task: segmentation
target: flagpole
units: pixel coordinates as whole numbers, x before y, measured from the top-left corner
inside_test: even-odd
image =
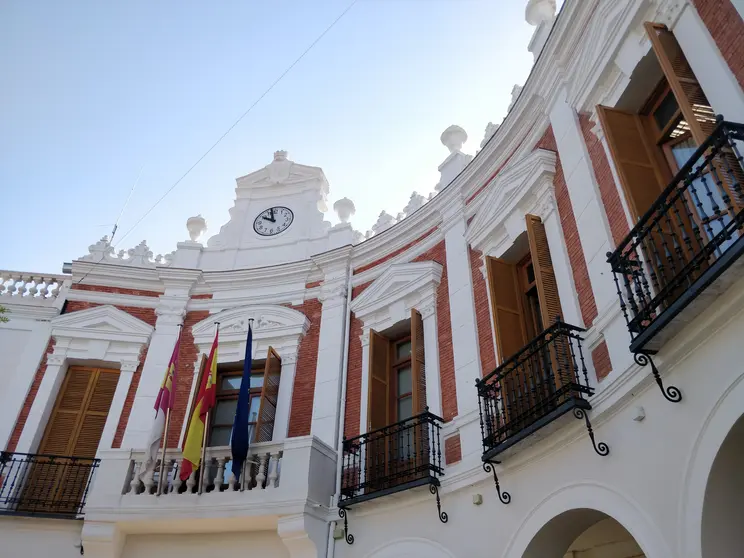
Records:
[[[210,411],[208,410],[206,414],[202,444],[202,450],[200,466],[198,493],[200,496],[203,492],[204,475],[206,467],[206,447],[209,429]],[[220,322],[215,322],[218,334]],[[206,372],[208,375],[211,374],[211,370]]]
[[[168,436],[171,413],[171,404],[173,400],[176,387],[175,382],[175,369],[171,381],[171,389],[169,392],[169,398],[164,429],[161,459],[159,476],[158,480],[157,497],[162,494],[164,470]],[[178,324],[179,332],[176,343],[177,347],[179,343],[183,329],[183,324]],[[177,355],[176,357],[176,365],[177,363]]]

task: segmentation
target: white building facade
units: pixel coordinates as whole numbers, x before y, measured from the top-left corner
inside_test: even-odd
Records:
[[[554,0],[530,0],[525,8],[536,62],[526,83],[513,89],[513,104],[501,125],[490,125],[475,157],[463,153],[466,131],[451,125],[440,138],[450,152],[439,168],[442,178],[429,199],[416,193],[397,218],[384,212],[366,236],[352,229],[353,203],[345,198],[333,204],[341,222],[333,227],[323,219],[331,189],[321,169],[293,162],[280,150],[266,167],[237,180],[229,221],[204,243],[205,220],[193,216],[187,223],[189,238],[167,256],[154,258],[146,243],[116,255],[105,237],[61,275],[0,271],[0,305],[9,309],[10,322],[0,324],[1,400],[0,527],[3,555],[122,557],[254,553],[280,557],[712,558],[744,555],[741,509],[744,498],[744,346],[744,258],[744,21],[737,0],[567,0],[557,15]],[[210,422],[204,474],[180,481],[181,449],[217,323],[220,331],[217,404]],[[232,475],[229,442],[250,319],[253,325],[251,411],[256,433],[241,482]],[[158,390],[179,334],[175,396],[163,462],[148,473],[143,466]]]

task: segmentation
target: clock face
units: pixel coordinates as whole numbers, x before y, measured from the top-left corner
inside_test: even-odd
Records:
[[[253,226],[256,233],[262,236],[272,236],[280,233],[286,230],[292,224],[294,217],[293,212],[287,207],[278,206],[269,208],[260,213],[256,218]]]

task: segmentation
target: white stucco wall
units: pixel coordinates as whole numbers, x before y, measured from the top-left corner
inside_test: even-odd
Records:
[[[8,557],[42,558],[48,556],[53,556],[57,558],[81,558],[80,550],[82,522],[70,520],[19,518],[1,517],[0,522],[0,554],[3,558]]]
[[[601,521],[590,527],[574,541],[564,558],[644,558],[644,554],[632,536],[615,520],[609,518]]]
[[[127,537],[122,553],[122,558],[203,558],[207,556],[258,556],[276,558],[289,558],[289,554],[276,532],[253,532],[249,533],[223,533],[200,535],[181,534],[175,535],[131,535]]]

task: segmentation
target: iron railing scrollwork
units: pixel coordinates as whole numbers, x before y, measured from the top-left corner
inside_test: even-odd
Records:
[[[741,144],[744,140],[744,125],[725,121],[719,116],[716,127],[706,141],[697,148],[663,192],[614,251],[607,254],[613,273],[621,310],[632,338],[630,350],[647,364],[657,348],[648,344],[673,318],[713,281],[728,268],[744,249],[744,163]],[[676,387],[664,388],[654,366],[652,371],[664,394],[671,401],[678,402],[682,397]]]
[[[447,514],[441,511],[441,504],[438,491],[439,477],[443,474],[440,432],[443,419],[429,412],[427,408],[423,413],[390,425],[344,440],[342,456],[342,483],[339,501],[340,517],[344,519],[346,541],[353,544],[353,535],[349,535],[346,513],[351,505],[367,500],[418,486],[429,485],[431,493],[436,496],[439,519],[445,524],[448,520]]]
[[[82,517],[85,504],[95,471],[101,463],[99,459],[83,457],[0,452],[0,515],[40,516],[57,517],[76,519]]]
[[[583,329],[564,323],[558,318],[554,324],[542,332],[518,352],[485,377],[476,381],[478,397],[483,449],[484,471],[493,473],[500,500],[507,505],[512,499],[508,492],[502,492],[494,464],[500,464],[494,457],[572,409],[575,417],[586,421],[588,431],[594,450],[600,455],[609,455],[609,448],[602,442],[597,444],[587,413],[591,408],[587,398],[595,393],[589,383],[588,372],[584,358],[582,342]]]

